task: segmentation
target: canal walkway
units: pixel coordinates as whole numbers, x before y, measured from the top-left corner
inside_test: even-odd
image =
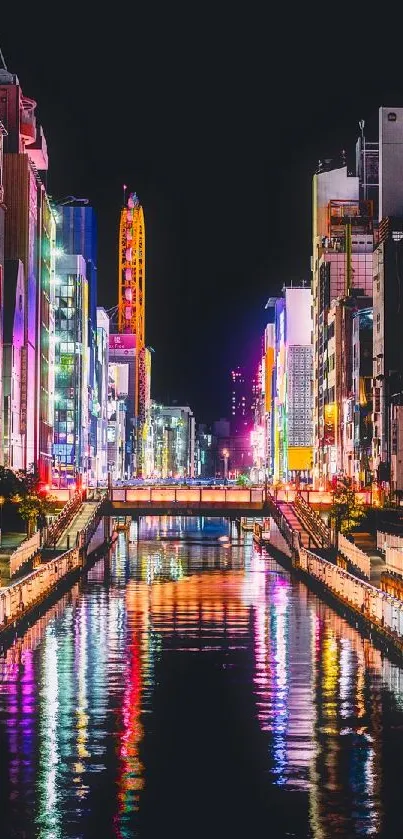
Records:
[[[87,566],[87,556],[94,555],[112,542],[105,520],[103,500],[95,501],[83,501],[80,497],[75,504],[71,504],[67,516],[65,507],[45,535],[38,531],[31,539],[24,540],[28,545],[28,554],[24,554],[24,541],[17,549],[18,555],[12,554],[9,561],[10,569],[15,568],[15,574],[1,580],[0,595],[0,633],[14,632],[18,622],[26,620],[29,615],[51,597],[60,586],[64,587]],[[31,546],[31,540],[35,540],[35,545]]]
[[[95,501],[86,501],[79,507],[78,511],[72,520],[63,531],[56,543],[56,549],[61,550],[68,550],[76,545],[78,534],[85,530],[85,529],[93,515],[97,504]]]
[[[357,531],[352,534],[355,545],[368,555],[370,559],[370,564],[371,570],[370,577],[370,581],[373,586],[380,587],[381,574],[388,569],[387,568],[384,557],[377,547],[376,540],[376,536],[368,532]]]
[[[311,508],[311,515],[302,510],[293,502],[277,501],[276,506],[287,522],[291,530],[298,533],[301,546],[306,549],[312,550],[331,561],[335,561],[336,557],[335,549],[323,544],[322,536],[326,531],[326,525],[322,525],[322,535],[317,532],[316,527],[319,522],[319,515]],[[387,568],[384,557],[376,545],[376,536],[366,531],[356,531],[352,535],[354,545],[370,558],[370,572],[369,581],[374,587],[381,588],[381,575]],[[330,542],[330,531],[328,531],[328,537]]]

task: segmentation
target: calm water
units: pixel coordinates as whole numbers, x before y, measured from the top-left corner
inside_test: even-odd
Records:
[[[225,522],[168,520],[158,540],[158,520],[147,519],[137,540],[133,525],[131,541],[122,534],[114,550],[6,652],[0,663],[0,839],[51,839],[129,837],[314,837],[318,839],[372,835],[394,839],[403,836],[403,669],[394,665],[266,554],[254,550],[249,534],[243,544],[228,545],[216,538],[228,532]]]

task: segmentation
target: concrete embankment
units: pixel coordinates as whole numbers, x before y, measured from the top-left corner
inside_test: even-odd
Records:
[[[92,519],[87,522],[85,530],[79,532],[75,548],[62,552],[45,551],[40,564],[32,571],[4,588],[0,588],[0,648],[6,645],[9,637],[13,636],[34,618],[39,609],[44,608],[54,599],[71,586],[80,575],[100,556],[108,550],[113,540],[113,534],[110,534],[100,506],[94,509]]]
[[[397,657],[400,661],[403,656],[403,601],[393,597],[362,579],[356,577],[332,562],[303,547],[291,548],[278,530],[273,545],[268,541],[266,547],[276,560],[300,579],[322,599],[334,608],[367,637],[380,646],[384,651]]]

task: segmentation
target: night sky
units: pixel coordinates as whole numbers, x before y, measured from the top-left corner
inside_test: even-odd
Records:
[[[94,16],[85,15],[85,4],[41,5],[6,11],[6,26],[0,27],[0,43],[9,71],[17,74],[25,94],[38,100],[37,113],[47,138],[49,157],[48,191],[55,200],[70,195],[88,198],[97,211],[99,226],[99,304],[109,308],[117,304],[117,234],[123,182],[140,196],[146,223],[146,342],[153,347],[152,398],[190,404],[200,422],[228,415],[229,371],[233,365],[252,363],[259,357],[267,297],[280,292],[284,282],[310,280],[311,179],[319,158],[332,157],[345,149],[352,168],[359,118],[367,120],[367,139],[375,139],[376,115],[379,105],[403,105],[403,76],[399,28],[374,19],[342,19],[343,6],[326,20],[324,10],[307,12],[305,7],[254,7],[192,5],[120,4],[94,4]]]

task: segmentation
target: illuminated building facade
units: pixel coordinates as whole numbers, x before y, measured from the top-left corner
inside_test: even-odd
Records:
[[[259,379],[260,389],[255,401],[255,415],[254,428],[252,433],[253,455],[253,469],[251,476],[254,480],[261,482],[266,479],[273,479],[274,459],[274,452],[273,443],[274,437],[273,388],[275,384],[275,364],[276,342],[275,314],[276,308],[276,298],[269,298],[266,307],[268,321],[264,332],[263,353],[261,362]]]
[[[231,373],[231,431],[234,436],[237,435],[247,434],[251,427],[252,415],[252,389],[250,383],[248,384],[247,377],[244,369],[238,366]]]
[[[192,410],[187,406],[164,406],[151,401],[151,420],[154,454],[154,476],[160,478],[195,478],[195,420]]]
[[[109,357],[109,318],[104,308],[98,306],[96,311],[97,323],[97,333],[95,363],[95,377],[97,385],[97,392],[99,407],[99,412],[97,418],[97,435],[96,456],[95,477],[92,473],[92,479],[97,483],[106,484],[108,476],[108,379]]]
[[[249,471],[253,464],[253,448],[251,438],[251,433],[253,429],[254,407],[258,385],[256,378],[249,377],[246,369],[238,366],[231,371],[231,415],[230,434],[231,434],[229,467],[232,474],[238,474]],[[217,470],[222,473],[222,466]]]
[[[20,417],[21,413],[21,382],[24,346],[25,300],[25,293],[24,270],[21,260],[10,260],[5,262],[4,307],[9,316],[4,322],[3,374],[2,379],[4,402],[3,427],[3,462],[6,467],[16,470],[24,469],[25,437],[21,431]]]
[[[213,435],[205,424],[198,424],[196,432],[196,455],[195,476],[202,478],[210,478],[215,474],[214,457],[215,453],[214,440]]]
[[[256,482],[260,482],[265,480],[266,474],[267,452],[266,454],[266,417],[265,390],[266,386],[265,377],[265,359],[264,355],[259,365],[257,376],[255,377],[254,396],[254,426],[251,434],[251,438],[253,465],[251,472],[251,479]]]
[[[109,349],[108,380],[108,394],[107,415],[108,419],[107,434],[107,466],[113,480],[122,480],[128,477],[127,463],[128,463],[127,441],[129,434],[127,427],[129,421],[127,408],[129,389],[129,365],[112,359],[111,343]]]
[[[348,462],[344,464],[344,472],[350,475],[355,486],[364,487],[370,484],[372,476],[372,423],[373,401],[372,376],[373,334],[373,310],[372,305],[356,310],[352,316],[352,399],[348,404],[348,415],[346,426],[348,441],[353,441],[353,445],[348,453]],[[352,461],[352,469],[348,468]]]
[[[374,252],[373,351],[373,378],[374,382],[373,405],[373,464],[374,474],[386,491],[390,491],[395,498],[403,494],[403,383],[403,359],[401,335],[401,287],[403,224],[403,183],[401,174],[403,165],[403,108],[390,108],[380,107],[379,112],[379,225],[378,242]]]
[[[70,196],[56,206],[57,220],[57,246],[66,254],[79,254],[85,259],[88,290],[88,362],[87,366],[88,374],[88,476],[91,483],[95,481],[97,472],[97,448],[99,431],[98,427],[101,411],[101,406],[99,396],[99,383],[96,375],[100,370],[97,360],[97,248],[98,242],[96,217],[94,209],[89,205],[88,199],[79,199]]]
[[[311,400],[312,382],[312,298],[311,289],[304,286],[298,287],[284,287],[282,298],[271,298],[265,308],[274,310],[271,314],[275,332],[275,351],[273,356],[270,351],[267,366],[268,375],[272,371],[271,412],[272,431],[271,442],[271,459],[269,470],[274,482],[309,480],[312,466],[312,404]],[[268,337],[267,350],[270,350],[271,330]],[[275,365],[271,368],[271,358],[275,357]]]
[[[6,134],[6,130],[0,119],[0,369],[3,370],[3,314],[4,306],[3,302],[4,298],[4,229],[5,211],[4,198],[3,175],[3,154],[4,138]],[[3,382],[0,380],[0,431],[1,439],[3,436]],[[0,445],[0,464],[3,464],[3,451]]]
[[[36,102],[24,96],[17,77],[4,69],[0,69],[0,119],[7,133],[4,137],[4,202],[7,208],[5,219],[5,259],[13,261],[20,260],[22,264],[25,289],[24,318],[24,342],[20,349],[21,366],[19,403],[20,407],[18,434],[22,440],[23,465],[27,470],[36,467],[43,482],[49,484],[51,477],[52,450],[53,390],[54,375],[52,351],[53,319],[53,287],[54,263],[55,222],[46,193],[45,187],[48,164],[46,140],[35,116]],[[8,320],[14,323],[15,307],[13,294],[10,295],[11,311],[5,313]]]
[[[367,404],[372,402],[370,391],[372,384],[367,364],[372,358],[372,297],[360,297],[360,289],[355,293],[340,299],[333,300],[327,314],[326,325],[325,359],[326,363],[324,383],[327,400],[324,409],[325,424],[324,429],[324,441],[331,468],[330,475],[344,475],[358,487],[364,486],[369,478],[370,465],[367,452],[371,449],[371,430],[366,427],[369,415]],[[362,309],[367,315],[359,316]],[[362,441],[358,436],[363,433]]]
[[[313,179],[313,242],[312,267],[314,371],[313,382],[313,421],[314,453],[313,476],[314,486],[326,485],[346,467],[342,449],[347,405],[342,403],[353,399],[351,383],[352,372],[351,320],[348,314],[354,306],[356,298],[366,298],[364,306],[370,305],[372,297],[372,255],[374,239],[374,196],[377,186],[377,144],[366,144],[363,134],[357,145],[357,176],[350,176],[344,161],[336,162],[329,160],[320,163]],[[336,393],[336,383],[342,377],[350,386],[347,393],[345,388]],[[343,346],[343,353],[340,353],[341,344],[335,339],[336,331]],[[365,178],[371,172],[370,182]]]
[[[88,437],[88,285],[86,274],[86,263],[81,255],[64,254],[57,257],[56,266],[55,297],[55,397],[54,428],[54,464],[53,481],[56,486],[73,486],[79,479],[85,487],[88,479],[88,462],[89,458]]]
[[[132,333],[109,333],[109,369],[108,404],[108,462],[111,473],[115,474],[119,473],[120,478],[132,476],[135,472],[134,402],[135,379],[136,371],[135,361],[136,355],[136,336]]]

